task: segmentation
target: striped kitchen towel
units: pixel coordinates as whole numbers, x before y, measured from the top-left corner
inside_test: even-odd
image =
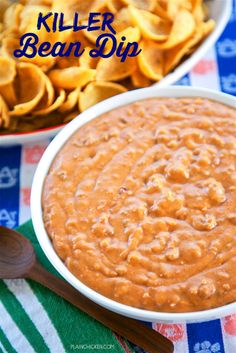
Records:
[[[132,352],[133,350],[129,344],[115,335],[108,329],[99,323],[47,289],[36,283],[31,281],[27,281],[23,280],[8,280],[0,281],[0,291],[1,295],[0,306],[0,353],[49,353],[82,352],[86,353],[90,352],[117,353]],[[31,222],[29,222],[19,228],[19,231],[30,239],[37,253],[38,258],[44,267],[55,274],[57,274],[44,255],[36,239]]]

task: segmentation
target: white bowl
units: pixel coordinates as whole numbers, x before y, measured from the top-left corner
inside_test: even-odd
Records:
[[[51,263],[64,278],[67,281],[80,292],[95,302],[108,309],[128,317],[153,322],[193,322],[213,319],[225,316],[236,311],[236,302],[214,309],[202,311],[186,313],[166,313],[143,310],[124,305],[107,298],[86,286],[69,271],[56,253],[48,236],[44,226],[42,211],[42,194],[45,178],[54,159],[62,147],[68,140],[82,125],[106,112],[124,105],[148,98],[159,97],[202,97],[209,98],[236,108],[236,98],[219,92],[206,89],[174,86],[166,88],[153,87],[129,92],[114,97],[100,103],[86,111],[67,125],[56,137],[51,143],[45,152],[37,168],[33,183],[31,198],[31,209],[34,228],[39,242],[45,254]]]
[[[49,128],[41,129],[33,132],[17,133],[8,134],[4,135],[0,135],[0,147],[3,146],[8,146],[17,145],[17,144],[21,145],[29,143],[35,143],[39,141],[43,141],[47,139],[53,138],[64,126],[65,125],[59,125],[61,126],[57,126]]]
[[[179,79],[189,72],[206,53],[215,43],[220,36],[226,26],[231,14],[232,8],[232,0],[208,0],[207,3],[209,7],[209,14],[210,18],[214,19],[216,23],[216,26],[213,32],[209,35],[195,52],[172,72],[155,85],[163,87],[176,83]],[[31,133],[13,134],[2,136],[0,134],[0,146],[5,145],[22,144],[30,142],[34,142],[48,138],[53,137],[60,131],[61,127],[53,127],[48,129],[37,131]]]

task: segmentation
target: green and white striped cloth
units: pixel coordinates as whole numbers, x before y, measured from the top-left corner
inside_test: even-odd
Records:
[[[31,281],[19,280],[5,280],[0,282],[0,353],[46,353],[51,352],[55,353],[74,352],[99,352],[116,353],[133,352],[128,343],[120,339],[109,330],[99,323],[77,309],[47,289],[38,284]],[[39,259],[43,266],[55,274],[57,274],[44,255],[36,239],[31,222],[20,227],[19,231],[30,239],[33,244]]]

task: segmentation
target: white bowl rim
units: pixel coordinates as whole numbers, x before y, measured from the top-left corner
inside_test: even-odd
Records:
[[[103,307],[128,317],[153,322],[190,322],[205,321],[221,317],[226,316],[236,311],[236,302],[231,303],[217,308],[202,311],[181,313],[176,313],[158,312],[140,309],[119,303],[102,295],[88,287],[84,284],[70,272],[56,253],[49,238],[45,229],[42,214],[42,205],[41,200],[44,181],[52,162],[59,151],[65,143],[82,125],[106,112],[134,102],[146,99],[158,97],[201,97],[211,99],[236,108],[236,98],[224,93],[208,89],[190,87],[176,86],[161,88],[156,86],[127,92],[104,101],[85,111],[63,128],[47,148],[38,166],[34,177],[31,195],[31,211],[33,224],[37,238],[41,247],[48,259],[58,272],[75,288],[84,295]]]
[[[65,125],[65,124],[55,126],[41,129],[35,131],[19,133],[12,133],[4,135],[0,135],[0,147],[10,146],[15,145],[20,145],[29,143],[33,144],[39,141],[40,142],[44,140],[49,139],[55,136]]]

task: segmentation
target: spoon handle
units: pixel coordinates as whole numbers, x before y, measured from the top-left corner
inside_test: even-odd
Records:
[[[146,326],[140,322],[130,318],[128,318],[112,312],[98,305],[80,293],[65,281],[55,276],[43,268],[37,261],[26,277],[39,283],[48,288],[66,300],[103,324],[121,336],[126,338],[150,353],[172,353],[174,349],[172,342],[154,330]]]

